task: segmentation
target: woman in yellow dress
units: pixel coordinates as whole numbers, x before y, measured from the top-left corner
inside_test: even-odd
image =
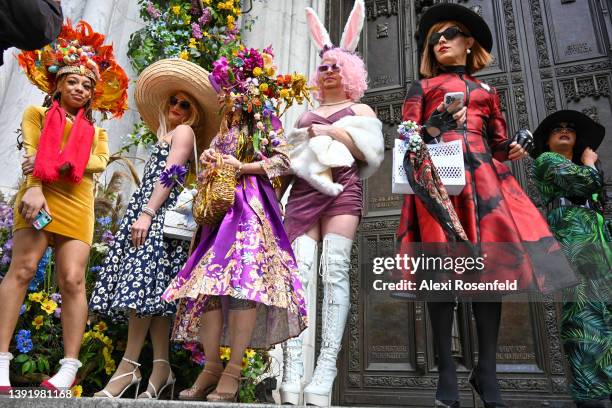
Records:
[[[98,110],[119,117],[127,107],[127,76],[114,59],[112,46],[103,46],[104,36],[93,31],[87,23],[81,21],[76,27],[66,24],[55,42],[41,50],[24,52],[17,56],[30,81],[48,95],[43,106],[29,106],[24,113],[22,123],[23,143],[27,154],[23,169],[27,176],[16,197],[14,210],[13,247],[10,267],[0,286],[0,297],[4,306],[0,309],[0,392],[6,393],[11,389],[8,375],[10,358],[9,346],[29,282],[34,275],[39,261],[48,246],[54,246],[57,280],[62,298],[62,317],[64,354],[59,371],[40,385],[53,390],[71,388],[80,364],[78,359],[81,342],[86,324],[88,308],[85,287],[85,272],[92,242],[94,225],[94,187],[93,174],[104,171],[109,159],[109,153],[106,130],[93,126],[92,110]],[[51,222],[46,225],[40,224],[43,211],[50,216]]]

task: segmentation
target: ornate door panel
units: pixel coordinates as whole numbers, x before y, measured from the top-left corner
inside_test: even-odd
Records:
[[[388,292],[374,290],[373,258],[393,256],[396,252],[396,235],[402,197],[391,193],[391,150],[406,90],[418,75],[417,51],[413,36],[418,18],[425,8],[441,1],[431,0],[366,0],[367,16],[359,51],[364,57],[370,76],[370,87],[363,101],[373,108],[383,122],[387,150],[381,170],[364,183],[364,206],[366,211],[354,246],[351,275],[351,309],[340,360],[334,399],[340,405],[432,406],[437,377],[436,360],[426,308],[422,302],[407,302],[391,298]],[[510,135],[520,128],[533,128],[549,113],[557,109],[570,108],[590,113],[605,125],[612,126],[612,112],[609,99],[610,81],[610,16],[606,0],[460,0],[453,1],[473,8],[489,22],[494,36],[494,63],[479,75],[483,81],[498,88]],[[540,299],[532,298],[533,302],[504,303],[498,354],[498,373],[504,397],[513,406],[572,406],[566,392],[567,374],[558,331],[558,309],[552,298]],[[478,358],[475,328],[469,304],[460,304],[457,309],[453,351],[457,360],[462,406],[470,406],[472,399],[466,376]],[[352,0],[328,0],[327,26],[336,45],[353,4]],[[528,188],[527,162],[513,165],[515,176]],[[607,139],[600,150],[600,158],[610,158],[612,144]],[[607,174],[612,174],[612,160],[606,160]]]

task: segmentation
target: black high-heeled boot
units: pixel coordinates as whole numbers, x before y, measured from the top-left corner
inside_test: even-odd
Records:
[[[428,302],[427,306],[429,311],[430,320],[433,330],[433,336],[438,353],[438,383],[436,392],[435,407],[460,408],[455,364],[452,355],[452,328],[454,313],[455,302]]]
[[[507,405],[500,401],[486,401],[483,395],[483,392],[477,379],[476,370],[477,369],[473,369],[470,373],[468,380],[475,393],[477,393],[483,403],[485,408],[495,408],[499,407],[500,408],[507,407]],[[477,407],[477,401],[474,401],[474,406]]]

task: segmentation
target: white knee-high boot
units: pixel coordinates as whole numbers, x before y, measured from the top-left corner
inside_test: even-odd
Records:
[[[0,355],[0,394],[8,392],[11,390],[11,386],[9,376],[9,372],[10,362],[13,358],[12,354],[8,352],[1,352]]]
[[[309,335],[310,331],[315,329],[310,326],[297,338],[291,339],[283,343],[283,376],[279,391],[282,404],[302,405],[302,379],[305,375],[304,368],[304,357],[302,351],[303,339]],[[296,259],[298,268],[302,283],[306,296],[310,293],[309,288],[309,283],[316,275],[316,269],[312,270],[318,253],[318,242],[306,235],[301,235],[293,241],[292,246]],[[313,299],[307,298],[307,305],[316,304],[316,297]]]
[[[350,306],[350,289],[349,278],[350,256],[353,241],[337,234],[330,233],[324,236],[321,265],[324,288],[324,296],[322,308],[322,340],[320,353],[312,380],[304,389],[304,403],[320,406],[329,406],[333,383],[337,373],[336,362],[339,351]]]

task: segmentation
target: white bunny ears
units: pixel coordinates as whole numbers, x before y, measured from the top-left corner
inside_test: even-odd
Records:
[[[340,48],[348,52],[354,52],[359,42],[360,34],[364,24],[365,16],[365,7],[364,0],[355,0],[354,6],[350,14],[342,35],[340,43]],[[306,14],[307,22],[309,29],[311,39],[321,54],[330,49],[335,48],[331,42],[329,34],[312,8],[306,7]]]

